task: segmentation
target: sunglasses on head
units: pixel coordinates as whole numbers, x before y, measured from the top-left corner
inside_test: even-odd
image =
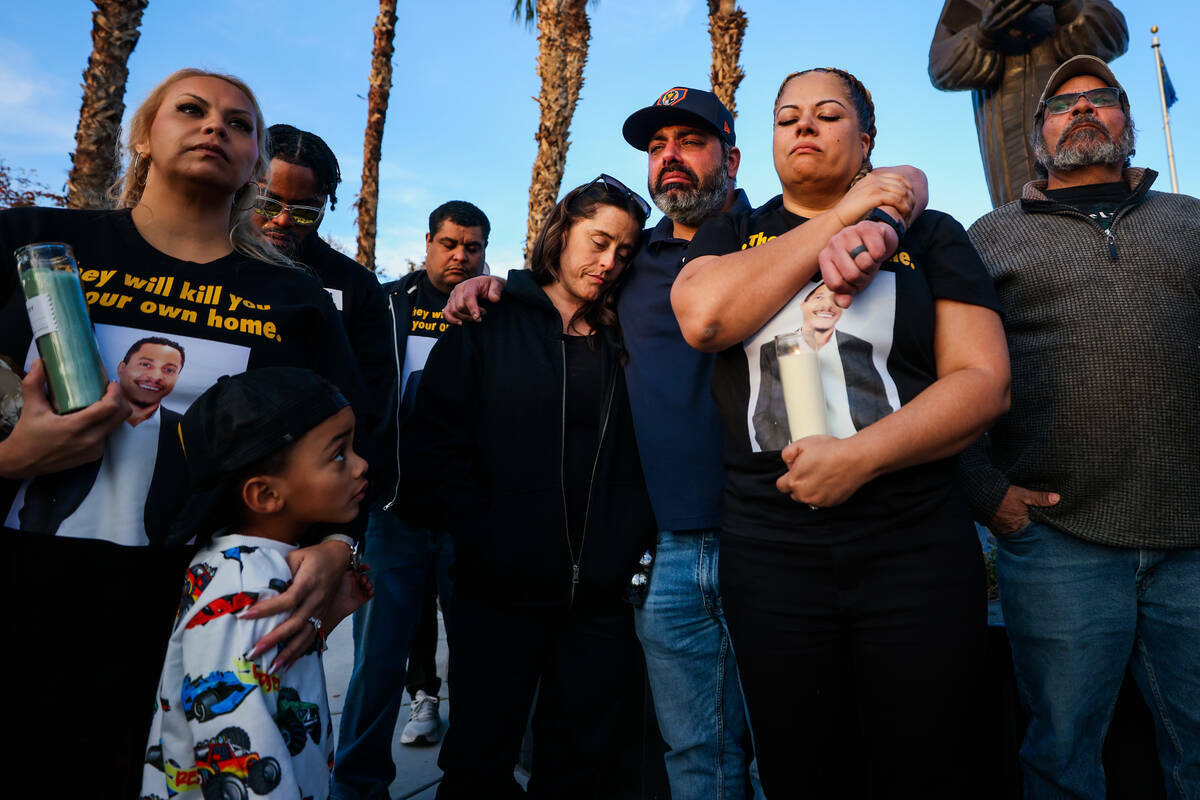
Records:
[[[287,211],[293,223],[300,226],[309,226],[317,224],[323,216],[323,207],[316,207],[301,205],[290,205],[273,198],[260,194],[255,202],[254,211],[261,216],[267,219],[272,219]]]
[[[1067,93],[1053,96],[1043,101],[1043,107],[1048,114],[1055,115],[1065,113],[1074,107],[1080,97],[1086,97],[1090,104],[1097,108],[1107,108],[1119,105],[1122,93],[1120,89],[1113,87],[1103,87],[1081,92]]]
[[[643,219],[648,218],[650,213],[650,206],[643,198],[620,181],[612,176],[602,173],[588,185],[588,189],[599,183],[604,185],[608,189],[617,193],[624,197],[632,199],[642,212]]]

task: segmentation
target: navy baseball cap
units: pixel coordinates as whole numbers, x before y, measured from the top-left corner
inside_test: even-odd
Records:
[[[733,116],[723,103],[712,92],[686,87],[674,87],[661,94],[653,105],[640,109],[628,117],[623,126],[623,136],[630,145],[642,151],[648,150],[650,138],[660,129],[668,125],[693,124],[711,132],[731,146],[735,144],[736,139]]]
[[[300,439],[308,432],[350,404],[333,384],[308,369],[289,367],[263,367],[232,376],[223,376],[190,405],[179,424],[179,435],[188,469],[191,494],[174,524],[171,536],[185,542],[195,536],[205,539],[230,515],[229,496],[243,470]]]

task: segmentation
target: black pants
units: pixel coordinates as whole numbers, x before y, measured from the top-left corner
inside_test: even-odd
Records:
[[[970,797],[971,753],[986,622],[985,588],[980,547],[972,525],[958,503],[948,503],[915,525],[901,526],[841,544],[768,543],[727,534],[721,544],[720,578],[723,601],[754,732],[762,786],[767,797],[842,798],[848,797],[957,798]]]
[[[5,763],[21,765],[21,772],[47,782],[46,795],[81,793],[91,798],[138,798],[159,679],[186,568],[196,548],[123,547],[104,541],[70,539],[4,530],[8,546],[2,575],[4,607],[9,609],[5,632],[10,645],[3,672],[6,708],[19,729]],[[67,789],[69,775],[88,776],[85,789]]]
[[[448,729],[438,762],[445,774],[437,794],[438,800],[521,797],[570,800],[616,800],[639,797],[642,736],[643,664],[630,606],[576,610],[510,611],[474,596],[460,582],[454,598],[455,653],[449,678],[453,688]],[[522,795],[513,775],[535,690],[537,703],[533,718],[533,765],[527,795]]]
[[[437,604],[438,600],[436,577],[431,570],[427,577],[426,588],[419,619],[410,649],[406,681],[406,688],[411,698],[415,700],[416,693],[421,690],[431,697],[438,697],[443,682],[437,674],[436,657],[438,641]]]

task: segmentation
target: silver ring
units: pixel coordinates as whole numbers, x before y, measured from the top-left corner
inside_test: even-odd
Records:
[[[307,621],[312,624],[316,632],[319,633],[322,627],[322,623],[320,619],[319,619],[314,616],[310,616]]]
[[[849,252],[849,256],[852,260],[857,257],[857,255],[867,252],[867,248],[861,244],[850,251]]]
[[[814,511],[819,510],[819,506],[811,504],[807,504],[810,509]]]

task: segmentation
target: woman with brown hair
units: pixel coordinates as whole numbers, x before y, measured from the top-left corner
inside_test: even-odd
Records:
[[[532,249],[530,270],[511,270],[501,299],[489,307],[486,325],[451,327],[434,347],[425,366],[414,409],[401,431],[401,488],[404,506],[449,524],[455,545],[455,632],[450,723],[438,762],[445,772],[438,798],[623,798],[640,796],[640,737],[627,735],[641,726],[642,659],[624,589],[656,529],[641,469],[621,362],[624,356],[616,323],[614,291],[633,256],[649,206],[614,178],[602,176],[567,193],[549,216]],[[533,769],[526,796],[512,777],[535,689]]]
[[[985,597],[980,549],[967,511],[950,480],[955,456],[1007,408],[1008,362],[995,292],[962,227],[945,213],[924,210],[923,177],[911,168],[871,171],[869,156],[876,140],[871,96],[854,76],[837,69],[816,69],[787,76],[774,107],[773,154],[783,193],[753,212],[719,216],[696,233],[671,298],[685,338],[699,349],[718,352],[712,387],[725,424],[727,488],[722,538],[722,593],[755,735],[763,789],[773,797],[841,797],[855,778],[866,777],[872,797],[967,797],[967,729],[980,661]],[[841,359],[820,360],[829,435],[810,436],[772,450],[757,442],[753,425],[764,345],[804,325],[804,300],[821,276],[840,297],[835,329],[863,340],[875,379],[856,383],[880,396],[855,404]],[[837,735],[848,708],[858,722],[861,742]],[[866,767],[853,776],[835,769],[845,763]]]
[[[9,620],[11,636],[29,656],[20,666],[26,676],[15,699],[24,727],[17,756],[31,773],[49,776],[69,762],[72,781],[86,780],[89,795],[131,797],[138,792],[157,674],[179,599],[180,579],[194,549],[172,523],[186,495],[187,474],[173,419],[221,375],[269,365],[308,366],[339,386],[361,418],[373,419],[335,308],[319,284],[276,252],[247,220],[266,168],[264,119],[251,90],[237,78],[186,68],[170,75],[152,91],[130,120],[129,151],[132,163],[120,186],[118,210],[16,209],[0,212],[0,270],[8,284],[0,314],[0,353],[18,366],[28,364],[22,417],[0,448],[0,493],[6,513],[8,585],[22,598],[22,612]],[[148,383],[127,400],[115,382],[99,402],[74,414],[55,415],[46,400],[42,362],[33,358],[32,331],[15,279],[14,248],[46,240],[71,244],[109,376],[129,340],[165,336],[188,351],[169,396]],[[320,624],[337,624],[325,614],[332,591],[349,567],[351,537],[335,536],[291,556],[295,575],[291,590],[249,614],[261,617],[295,609],[255,650],[261,653],[286,640],[279,667],[311,647]],[[153,403],[150,414],[131,414],[131,404]],[[21,514],[23,507],[37,502],[45,513]],[[85,718],[85,706],[96,713],[88,724],[67,724]]]

